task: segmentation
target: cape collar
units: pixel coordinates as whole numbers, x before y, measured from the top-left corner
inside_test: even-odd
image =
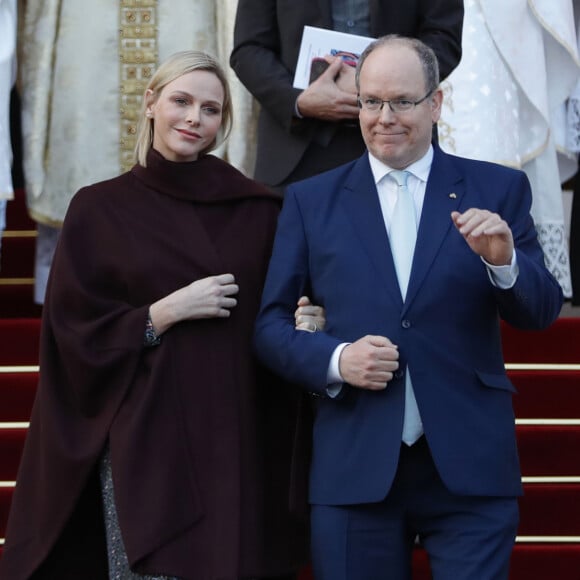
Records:
[[[138,180],[161,193],[181,199],[204,203],[217,203],[252,198],[268,198],[281,200],[281,195],[247,177],[234,167],[222,160],[212,155],[205,155],[194,161],[188,162],[175,162],[167,160],[156,150],[150,149],[147,158],[147,166],[135,165],[131,171]]]

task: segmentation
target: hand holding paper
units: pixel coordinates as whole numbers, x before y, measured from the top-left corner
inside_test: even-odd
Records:
[[[340,57],[346,66],[355,64],[358,57],[370,42],[374,41],[374,38],[343,33],[331,30],[308,26],[304,26],[303,34],[296,69],[293,86],[304,89],[309,86],[312,62],[316,58],[323,58],[328,55]]]
[[[321,75],[300,94],[297,100],[298,110],[302,116],[331,121],[336,121],[344,119],[358,119],[358,110],[355,93],[348,92],[341,90],[335,80],[339,75],[344,64],[340,59],[335,59]]]

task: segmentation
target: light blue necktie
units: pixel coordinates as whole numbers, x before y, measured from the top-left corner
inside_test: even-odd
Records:
[[[409,172],[396,170],[388,174],[398,183],[398,193],[391,220],[389,232],[389,238],[398,280],[403,300],[405,300],[411,269],[417,234],[417,225],[414,200],[407,186]],[[411,445],[423,434],[423,428],[415,396],[413,390],[409,369],[405,375],[405,402],[404,421],[402,439],[407,445]]]
[[[407,187],[409,172],[396,170],[388,174],[395,180],[398,185],[397,198],[391,219],[389,235],[390,243],[401,293],[404,301],[406,295],[411,269],[417,234],[416,218],[414,201]]]

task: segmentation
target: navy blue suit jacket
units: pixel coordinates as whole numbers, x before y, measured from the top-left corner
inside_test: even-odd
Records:
[[[407,297],[403,304],[367,153],[355,161],[287,188],[255,333],[256,353],[272,370],[322,397],[317,399],[310,483],[310,503],[343,504],[375,502],[384,499],[394,479],[401,442],[404,400],[404,372],[400,370],[384,391],[368,391],[345,385],[343,395],[336,400],[325,396],[327,371],[332,352],[340,342],[354,341],[368,334],[386,336],[399,346],[401,370],[408,364],[427,440],[441,477],[451,492],[470,495],[513,496],[522,493],[512,402],[514,389],[505,372],[500,333],[500,318],[521,329],[541,329],[554,322],[563,303],[561,288],[546,269],[530,211],[532,194],[524,172],[493,164],[450,156],[436,147],[423,207]],[[452,223],[450,212],[483,207],[502,216],[510,224],[515,242],[519,275],[513,288],[503,291],[494,286],[480,257],[474,254]],[[295,332],[293,315],[297,299],[304,294],[326,308],[327,323],[324,333]]]

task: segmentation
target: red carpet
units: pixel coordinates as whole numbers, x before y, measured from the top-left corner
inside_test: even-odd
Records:
[[[580,580],[580,339],[580,318],[560,318],[550,329],[540,332],[522,332],[504,325],[502,329],[508,372],[519,393],[513,398],[517,421],[517,430],[525,493],[520,503],[521,518],[517,544],[513,551],[511,580]],[[34,225],[28,218],[24,209],[23,192],[19,191],[16,200],[8,205],[8,231],[2,242],[2,256],[0,274],[0,333],[4,338],[0,356],[0,537],[3,537],[18,464],[27,427],[18,423],[28,421],[36,387],[41,308],[32,303],[34,239]],[[414,580],[431,580],[428,558],[424,551],[417,549],[414,559]],[[305,569],[299,580],[312,580],[311,570]]]
[[[6,229],[2,237],[0,260],[0,318],[31,317],[38,317],[41,313],[41,307],[33,303],[34,253],[35,249],[36,225],[27,215],[25,207],[25,194],[23,190],[16,190],[14,200],[8,202],[6,216]]]

